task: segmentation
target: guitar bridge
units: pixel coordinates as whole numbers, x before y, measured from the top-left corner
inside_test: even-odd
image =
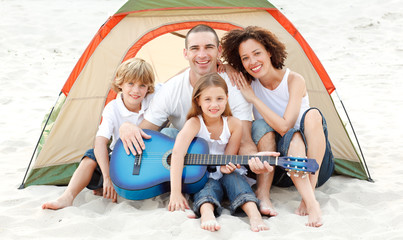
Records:
[[[142,154],[138,155],[137,156],[136,154],[133,168],[133,172],[132,175],[139,175],[140,169],[141,164]]]

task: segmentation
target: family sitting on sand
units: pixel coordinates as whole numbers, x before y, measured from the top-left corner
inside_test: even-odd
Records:
[[[274,168],[256,157],[249,160],[249,170],[256,174],[256,188],[254,192],[246,179],[247,168],[231,163],[224,166],[214,168],[209,174],[209,179],[203,189],[192,196],[193,210],[196,216],[201,218],[201,228],[211,231],[219,230],[220,226],[216,218],[221,214],[222,208],[221,204],[224,198],[229,200],[231,214],[243,212],[249,217],[251,231],[262,231],[270,229],[262,219],[262,215],[271,216],[277,215],[270,198],[270,189],[272,185],[284,187],[295,186],[302,198],[296,213],[302,216],[308,216],[307,226],[320,227],[322,223],[320,206],[314,194],[315,187],[324,184],[332,174],[334,169],[333,157],[328,139],[326,122],[319,109],[310,107],[304,78],[299,74],[283,67],[286,56],[285,46],[268,30],[252,26],[227,32],[220,42],[216,32],[208,25],[197,25],[186,34],[184,56],[189,63],[190,68],[174,77],[164,84],[154,94],[154,76],[151,66],[143,60],[135,58],[123,62],[119,67],[112,87],[121,94],[107,105],[102,113],[103,119],[96,136],[94,148],[86,152],[64,193],[55,201],[44,203],[42,209],[58,209],[73,205],[73,201],[80,191],[86,187],[116,203],[117,197],[109,173],[109,153],[120,136],[127,153],[141,153],[145,146],[142,138],[150,138],[142,129],[160,130],[165,134],[176,139],[172,153],[171,168],[171,194],[168,206],[168,211],[183,211],[189,208],[188,200],[182,195],[181,178],[185,155],[192,139],[196,136],[205,139],[208,143],[211,154],[290,156],[298,156],[316,159],[320,169],[316,174],[305,177],[289,174],[281,168]],[[173,127],[160,129],[169,120]],[[228,64],[223,65],[218,59],[222,57]],[[108,141],[112,136],[112,143],[108,149]]]

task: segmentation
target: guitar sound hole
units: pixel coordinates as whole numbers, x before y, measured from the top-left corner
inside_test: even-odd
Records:
[[[169,170],[170,170],[171,162],[171,160],[172,150],[167,151],[163,156],[162,159],[162,163],[165,168]]]
[[[169,152],[165,153],[163,158],[162,161],[163,166],[167,169],[170,170],[171,166],[171,161],[172,151],[167,151]],[[182,166],[185,167],[185,166],[186,165]]]
[[[166,160],[166,162],[170,167],[171,165],[171,158],[172,154],[169,154]]]

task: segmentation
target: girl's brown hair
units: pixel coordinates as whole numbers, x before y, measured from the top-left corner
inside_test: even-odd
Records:
[[[198,80],[193,90],[192,97],[192,106],[188,114],[187,115],[187,119],[189,119],[193,117],[195,117],[202,114],[202,110],[198,103],[198,100],[203,91],[209,87],[221,87],[224,91],[227,96],[228,96],[228,88],[226,83],[224,79],[217,73],[210,73],[206,75],[205,75]],[[225,116],[232,116],[232,115],[228,102],[228,100],[225,107],[225,109],[222,115]]]
[[[225,34],[221,40],[223,51],[223,58],[234,68],[238,71],[243,73],[245,77],[250,80],[255,79],[244,69],[239,52],[239,48],[240,44],[250,39],[254,39],[263,45],[267,51],[271,54],[271,62],[273,66],[277,69],[282,69],[284,65],[284,62],[287,56],[285,45],[271,32],[263,28],[255,26],[250,26],[243,29],[235,29],[230,31]]]
[[[130,83],[139,81],[139,82],[148,86],[148,93],[154,93],[154,85],[155,79],[153,70],[151,65],[144,60],[139,58],[133,58],[121,63],[117,70],[115,78],[112,83],[112,88],[117,94],[122,90],[120,86],[124,83],[128,82]]]

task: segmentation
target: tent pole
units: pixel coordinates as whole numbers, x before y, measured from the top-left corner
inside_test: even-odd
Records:
[[[31,159],[29,163],[23,179],[21,185],[17,188],[20,189],[24,189],[25,187],[24,181],[25,183],[25,181],[29,170],[34,157],[36,152],[37,152],[38,146],[40,142],[40,140],[46,128],[48,122],[53,112],[54,108],[57,103],[59,98],[62,93],[61,91],[57,99],[55,104],[54,104],[52,108],[44,125],[38,140],[33,153],[31,157]]]
[[[368,175],[368,181],[370,182],[374,182],[374,181],[371,177],[367,164],[359,142],[353,126],[350,119],[346,109],[341,98],[340,97],[337,91],[337,89],[335,89],[336,94],[339,99],[340,102],[342,106],[347,117],[349,123],[353,132],[355,139],[356,139],[359,150],[363,159],[365,169]]]

